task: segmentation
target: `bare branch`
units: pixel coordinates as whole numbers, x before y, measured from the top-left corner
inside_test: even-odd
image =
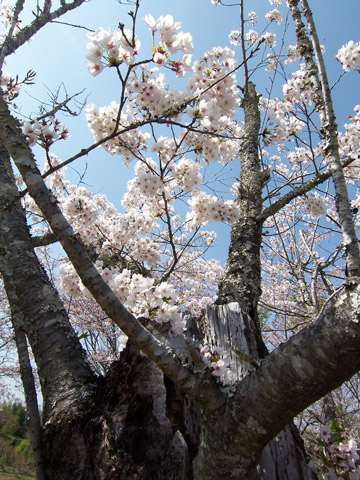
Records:
[[[266,219],[275,214],[288,204],[293,200],[298,197],[305,194],[332,177],[332,172],[333,171],[329,170],[325,172],[317,175],[312,178],[298,187],[295,188],[286,194],[271,205],[263,210],[258,219],[259,222],[263,223]],[[349,166],[350,164],[354,162],[354,159],[350,158],[342,162],[342,168]]]
[[[13,53],[39,31],[44,26],[68,12],[77,8],[83,4],[87,0],[75,0],[70,3],[61,2],[61,6],[56,10],[52,12],[46,10],[35,18],[32,23],[21,29],[15,36],[6,38],[0,51],[0,58],[4,58]],[[24,0],[23,0],[18,3],[24,3]]]

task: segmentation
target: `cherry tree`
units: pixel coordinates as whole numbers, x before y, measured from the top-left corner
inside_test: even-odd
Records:
[[[263,19],[243,0],[236,7],[240,13],[239,29],[229,32],[231,47],[213,47],[195,60],[193,39],[171,15],[141,17],[141,0],[130,2],[129,24],[100,28],[87,34],[87,63],[90,76],[97,77],[109,69],[119,81],[121,95],[107,106],[85,105],[85,117],[94,142],[63,161],[56,149],[72,135],[64,122],[64,113],[73,113],[77,95],[55,96],[53,104],[24,120],[18,109],[23,87],[30,89],[36,78],[31,70],[24,78],[5,72],[5,59],[66,13],[82,7],[83,0],[38,3],[28,26],[21,23],[24,0],[11,4],[0,4],[5,30],[1,40],[0,157],[0,269],[6,293],[30,419],[38,479],[116,479],[120,478],[197,479],[312,479],[317,477],[308,464],[299,435],[291,420],[297,415],[359,371],[359,289],[360,261],[357,237],[360,121],[358,104],[344,126],[337,128],[329,81],[313,17],[307,0],[263,0],[270,9]],[[92,192],[83,184],[75,185],[68,179],[66,167],[100,147],[134,170],[119,210],[102,194]],[[344,449],[350,460],[337,465],[331,457],[323,473],[329,478],[359,478],[354,439]],[[225,268],[210,255],[217,238],[211,228],[215,221],[231,225],[229,254]],[[338,51],[337,60],[347,75],[360,67],[360,44],[351,40]],[[284,17],[292,20],[293,42],[285,53],[279,41]],[[30,357],[36,363],[44,404],[40,421]],[[66,254],[58,266],[50,264],[49,245],[59,242]],[[144,20],[149,30],[150,47],[141,45],[136,25]],[[259,92],[256,86],[258,73],[266,71],[270,77],[270,89]],[[270,94],[280,79],[283,85],[277,98]],[[331,452],[326,431],[323,436],[327,452]],[[181,89],[168,81],[176,76]],[[220,9],[223,1],[211,0]]]

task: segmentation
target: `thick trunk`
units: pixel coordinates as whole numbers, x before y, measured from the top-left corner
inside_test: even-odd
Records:
[[[20,306],[26,331],[38,369],[44,401],[44,416],[47,421],[58,421],[65,410],[81,408],[87,397],[91,396],[91,387],[95,381],[94,376],[85,360],[85,354],[70,324],[63,306],[56,291],[47,277],[34,252],[24,213],[18,203],[14,203],[18,194],[14,181],[8,154],[5,149],[1,149],[0,154],[0,270],[6,279],[6,284],[14,286],[16,297]],[[13,296],[9,291],[8,298],[11,304]]]
[[[59,427],[47,440],[51,442],[48,451],[53,454],[48,459],[48,478],[55,480],[65,479],[108,480],[122,479],[171,480],[251,479],[262,480],[311,480],[315,478],[306,463],[301,441],[293,427],[288,427],[265,448],[262,456],[247,451],[247,440],[238,434],[231,410],[225,406],[213,412],[201,409],[185,395],[137,348],[129,344],[118,361],[114,362],[101,385],[92,410],[82,420],[78,418]],[[251,332],[254,326],[249,316],[235,303],[230,305],[209,307],[206,317],[207,329],[206,340],[209,344],[221,345],[231,353],[231,347],[245,352],[254,360],[258,360],[256,341]],[[234,359],[239,365],[239,379],[253,368],[233,353]],[[191,334],[199,334],[197,326],[191,319]],[[64,468],[64,456],[66,456],[66,464],[72,466],[71,470]]]
[[[62,305],[34,254],[24,214],[14,201],[17,194],[7,153],[4,149],[1,154],[0,175],[0,214],[1,268],[12,279],[21,308],[27,333],[39,370],[45,404],[45,423],[42,434],[46,480],[150,479],[169,480],[227,478],[249,479],[256,476],[256,465],[265,446],[260,436],[258,445],[253,442],[250,448],[246,436],[242,437],[234,422],[237,408],[229,397],[218,391],[215,401],[208,400],[201,409],[174,385],[144,354],[134,347],[129,347],[123,354],[119,363],[114,364],[105,379],[96,379],[86,364],[80,345],[72,330]],[[235,303],[209,309],[202,332],[207,342],[222,346],[231,354],[232,347],[245,352],[256,362],[261,355],[255,322]],[[268,480],[286,478],[286,468],[295,460],[293,471],[308,472],[303,455],[290,434],[286,432],[288,460],[279,464],[282,457],[280,440],[268,450],[265,464],[260,467],[259,478]],[[207,398],[215,386],[205,378],[202,388],[204,396],[190,390],[190,382],[178,381],[189,395],[200,399]],[[247,373],[250,365],[237,358],[240,379]],[[199,384],[198,374],[190,373],[194,386]],[[221,404],[217,399],[224,398],[223,406],[213,410]],[[311,478],[302,472],[297,478]],[[274,460],[269,461],[269,451]],[[178,377],[171,368],[173,377]]]
[[[16,294],[14,285],[10,277],[3,273],[2,275],[11,310],[11,318],[18,355],[20,373],[24,391],[30,432],[30,437],[33,453],[37,480],[45,480],[42,451],[41,444],[41,424],[36,392],[35,381],[30,359],[27,340],[20,306]]]

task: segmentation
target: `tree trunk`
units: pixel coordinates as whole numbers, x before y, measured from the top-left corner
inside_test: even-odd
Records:
[[[307,465],[302,442],[295,428],[291,425],[278,435],[263,451],[258,468],[254,459],[254,468],[241,472],[238,466],[241,461],[234,453],[231,443],[232,425],[227,426],[221,422],[227,414],[224,410],[208,415],[186,396],[152,363],[136,348],[129,344],[118,361],[113,363],[104,381],[97,419],[92,419],[90,423],[97,425],[98,431],[92,428],[92,442],[88,446],[87,458],[91,460],[93,474],[88,470],[86,478],[110,478],[168,480],[195,480],[227,478],[266,480],[315,480],[315,476]],[[199,326],[193,319],[189,319],[189,334],[199,336],[201,330],[207,332],[204,339],[208,344],[224,347],[238,364],[239,378],[254,368],[231,351],[231,347],[245,352],[256,362],[259,358],[253,331],[254,325],[249,316],[241,310],[238,304],[234,303],[229,305],[209,307],[205,317]],[[111,444],[114,456],[113,475],[109,469],[109,459],[100,467],[105,441]],[[241,438],[235,439],[234,444],[241,448]]]
[[[45,480],[44,472],[41,441],[41,424],[38,406],[36,389],[34,376],[30,359],[27,340],[20,307],[16,294],[14,285],[10,278],[4,272],[2,275],[11,309],[11,318],[17,350],[19,363],[20,373],[24,391],[30,433],[30,437],[34,460],[37,480]]]
[[[235,451],[242,449],[241,438],[236,438],[236,429],[233,434],[231,425],[221,433],[221,426],[212,434],[216,437],[213,441],[207,430],[213,431],[213,419],[210,419],[210,425],[202,424],[202,436],[207,436],[206,441],[201,441],[202,451],[199,455],[202,459],[197,468],[201,472],[197,478],[215,479],[219,468],[216,464],[220,461],[223,466],[223,478],[231,478],[265,480],[314,480],[316,477],[307,464],[303,443],[295,427],[290,425],[266,446],[260,458],[252,458],[251,453],[244,461],[243,473],[239,467],[242,463]],[[205,342],[211,346],[223,347],[230,357],[237,365],[238,379],[240,380],[255,369],[262,355],[258,349],[257,326],[247,313],[243,311],[238,303],[208,307],[204,321],[201,324]],[[248,356],[249,361],[244,361],[234,350],[244,353]],[[255,466],[259,464],[256,469],[251,469],[251,465]],[[222,415],[216,412],[218,417],[222,420]],[[222,436],[224,437],[223,441],[217,441]],[[232,441],[230,435],[235,435]],[[233,472],[238,470],[238,476]],[[251,471],[253,476],[249,476]]]

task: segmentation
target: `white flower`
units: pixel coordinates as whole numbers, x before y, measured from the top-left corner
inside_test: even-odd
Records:
[[[258,16],[255,11],[252,11],[248,13],[248,17],[249,17],[248,23],[254,26],[257,22],[258,20]]]
[[[281,24],[282,20],[282,15],[280,11],[276,9],[271,10],[273,11],[268,12],[265,16],[267,18],[272,22],[279,24]]]
[[[101,63],[95,63],[91,62],[89,63],[88,64],[88,69],[91,75],[95,77],[96,76],[101,73],[104,68],[104,65]]]
[[[253,45],[255,43],[258,38],[258,34],[257,32],[253,30],[249,30],[246,34],[246,40],[250,41]]]
[[[274,48],[276,45],[276,34],[270,33],[271,32],[266,32],[262,37],[264,40],[265,45],[269,46],[270,48]]]
[[[153,61],[159,65],[165,65],[166,63],[166,56],[163,54],[159,52],[157,52],[154,54]]]
[[[157,30],[158,29],[157,24],[157,23],[154,18],[151,14],[148,14],[144,17],[144,21],[153,32]]]
[[[337,52],[336,59],[342,64],[345,71],[349,71],[356,68],[360,67],[360,42],[355,43],[352,41],[350,41]]]
[[[240,31],[236,30],[232,30],[229,35],[230,43],[236,46],[239,46],[240,44]]]

